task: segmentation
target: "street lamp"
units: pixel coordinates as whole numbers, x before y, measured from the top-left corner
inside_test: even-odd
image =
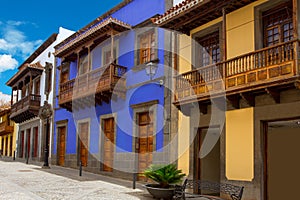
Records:
[[[49,120],[51,117],[53,113],[51,106],[47,101],[44,101],[44,105],[40,108],[39,112],[39,116],[42,120],[46,120],[46,133],[45,146],[45,150],[44,163],[42,167],[43,168],[50,168],[49,165],[48,159],[49,155]]]
[[[157,64],[153,63],[154,62],[150,62],[146,64],[146,69],[145,67],[146,73],[149,77],[150,75],[150,79],[151,81],[153,77],[156,73],[158,67]]]

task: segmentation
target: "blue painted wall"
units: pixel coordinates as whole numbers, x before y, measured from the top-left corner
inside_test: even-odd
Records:
[[[68,128],[66,148],[67,148],[67,154],[75,154],[77,149],[76,146],[76,130],[75,121],[90,118],[90,142],[89,147],[90,153],[99,154],[100,138],[99,134],[100,130],[99,123],[100,116],[114,112],[118,115],[116,120],[117,124],[116,137],[117,152],[132,152],[132,139],[133,123],[132,121],[133,111],[130,105],[146,102],[158,99],[159,103],[156,119],[157,126],[156,141],[156,149],[158,150],[163,147],[163,122],[164,88],[154,83],[127,90],[126,99],[118,99],[108,104],[104,103],[93,108],[88,108],[82,109],[74,113],[69,112],[56,104],[56,109],[54,117],[55,126],[53,141],[55,142],[51,153],[56,154],[56,143],[57,139],[56,132],[56,122],[68,119]],[[165,12],[164,0],[135,0],[111,15],[113,17],[134,26],[157,14],[161,14]],[[115,38],[119,43],[118,64],[127,67],[126,81],[127,87],[150,80],[144,70],[134,72],[130,69],[135,66],[134,59],[135,54],[134,49],[137,36],[134,30]],[[102,48],[109,43],[110,39],[92,50],[92,70],[102,66]],[[164,64],[164,55],[162,51],[158,51],[159,66],[155,78],[160,77],[164,75],[163,62]],[[77,72],[77,61],[71,62],[70,69],[70,80],[76,78]],[[158,49],[164,49],[164,39],[162,31],[158,31]],[[56,90],[58,96],[59,72],[57,69]],[[60,66],[60,59],[58,59],[57,66]]]

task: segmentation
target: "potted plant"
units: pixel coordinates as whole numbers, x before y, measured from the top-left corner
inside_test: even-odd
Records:
[[[158,165],[150,165],[144,172],[144,176],[156,182],[158,184],[146,184],[145,186],[148,191],[154,198],[161,199],[172,199],[175,189],[175,184],[178,183],[182,183],[182,178],[186,175],[181,171],[183,170],[178,170],[175,164],[161,165],[156,164]]]

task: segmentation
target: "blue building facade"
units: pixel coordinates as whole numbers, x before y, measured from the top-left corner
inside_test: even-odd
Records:
[[[76,168],[81,164],[84,170],[100,173],[107,173],[126,176],[132,173],[141,172],[152,163],[162,163],[169,162],[168,150],[165,146],[171,130],[166,125],[166,87],[163,86],[166,80],[166,70],[165,65],[168,58],[164,50],[166,46],[164,41],[168,36],[161,30],[151,26],[151,18],[166,11],[172,4],[172,0],[129,0],[124,1],[77,32],[55,47],[56,63],[56,100],[54,120],[54,132],[52,142],[51,162],[58,165]]]

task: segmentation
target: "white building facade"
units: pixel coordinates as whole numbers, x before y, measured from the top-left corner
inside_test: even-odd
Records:
[[[40,110],[44,104],[46,102],[52,106],[54,102],[55,78],[55,66],[54,47],[63,40],[73,34],[74,32],[64,28],[60,27],[59,32],[53,34],[42,44],[19,66],[18,71],[6,84],[12,88],[12,106],[10,118],[17,123],[17,139],[16,158],[28,162],[43,161],[45,157],[45,148],[47,144],[50,153],[51,151],[51,143],[53,128],[53,123],[52,116],[49,120],[48,131],[46,125],[46,120],[40,119],[39,114]],[[46,140],[46,133],[48,133],[48,143]],[[51,158],[51,152],[49,155]]]

